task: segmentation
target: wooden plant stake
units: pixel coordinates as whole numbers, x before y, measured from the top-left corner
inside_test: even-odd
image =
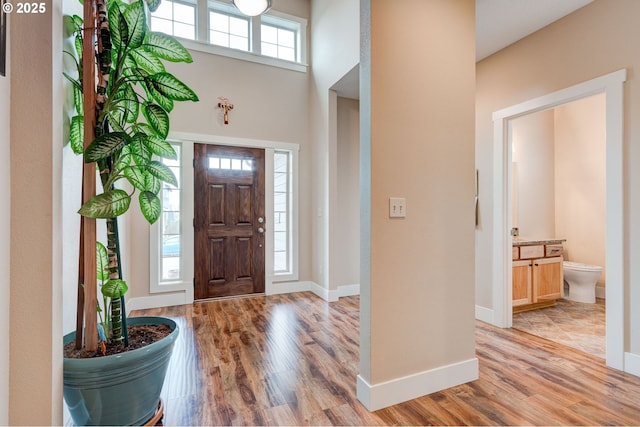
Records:
[[[80,258],[83,263],[83,283],[84,301],[79,300],[78,304],[84,302],[84,338],[86,351],[96,351],[98,344],[97,319],[96,229],[96,220],[85,216],[81,222],[81,242],[83,242],[83,252]],[[84,20],[82,56],[83,66],[83,74],[82,78],[84,102],[84,149],[95,139],[96,115],[95,89],[96,85],[95,39],[96,15],[95,0],[84,0]],[[83,163],[82,205],[93,198],[96,193],[96,167],[94,163]]]

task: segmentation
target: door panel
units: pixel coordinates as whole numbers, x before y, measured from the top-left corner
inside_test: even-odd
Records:
[[[257,149],[194,144],[195,216],[194,220],[195,236],[195,298],[200,299],[241,295],[264,292],[264,223],[259,223],[257,218],[264,218],[264,149]]]
[[[512,298],[513,302],[511,306],[516,307],[525,304],[529,304],[532,302],[531,287],[531,263],[530,259],[525,261],[513,261],[512,278]]]
[[[563,257],[554,257],[550,258],[538,259],[534,260],[534,277],[533,281],[534,285],[534,302],[557,299],[562,298],[563,282]]]

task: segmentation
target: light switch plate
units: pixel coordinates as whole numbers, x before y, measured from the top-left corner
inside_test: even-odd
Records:
[[[391,197],[389,200],[389,218],[406,218],[406,198]]]

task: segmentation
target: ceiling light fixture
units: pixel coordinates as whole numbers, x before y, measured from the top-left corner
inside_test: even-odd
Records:
[[[245,15],[250,16],[257,16],[262,14],[266,12],[271,8],[272,4],[272,0],[232,0],[232,2],[239,11]]]

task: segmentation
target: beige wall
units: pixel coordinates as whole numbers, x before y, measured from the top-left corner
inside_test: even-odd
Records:
[[[10,294],[10,239],[11,235],[10,218],[10,202],[11,198],[10,173],[10,87],[11,79],[10,52],[7,52],[7,58],[6,77],[0,77],[0,235],[4,236],[0,241],[0,271],[4,272],[4,279],[0,281],[0,294],[5,296]],[[9,321],[9,298],[2,298],[0,304],[0,342],[6,343],[0,347],[0,425],[9,425],[9,344],[10,329]],[[7,49],[10,50],[10,38],[7,42]],[[9,30],[6,35],[10,37]]]
[[[337,204],[336,227],[336,238],[339,239],[336,246],[336,253],[332,253],[332,257],[336,260],[336,264],[332,270],[332,281],[338,286],[360,284],[360,239],[359,226],[360,222],[359,179],[360,168],[359,163],[360,158],[359,153],[360,146],[359,141],[360,134],[359,129],[359,101],[339,97],[337,103],[337,128],[338,132],[337,153]]]
[[[338,232],[339,212],[337,204],[338,186],[337,150],[338,145],[337,130],[337,95],[331,88],[359,63],[359,17],[360,9],[358,0],[311,0],[311,62],[313,68],[310,83],[310,136],[313,146],[311,169],[311,189],[313,196],[311,203],[312,223],[312,280],[328,290],[335,290],[338,284],[331,280],[335,271],[336,251],[340,243]]]
[[[370,29],[363,26],[365,38],[370,34],[370,50],[364,50],[361,65],[361,138],[363,162],[363,180],[370,170],[370,181],[363,181],[363,204],[370,196],[370,206],[362,206],[365,224],[369,223],[370,247],[362,246],[363,264],[361,306],[361,354],[360,375],[373,385],[429,371],[474,358],[474,213],[474,108],[475,86],[474,2],[469,0],[404,1],[401,8],[396,1],[372,0],[370,4]],[[389,196],[407,198],[406,219],[389,219]],[[370,164],[365,163],[370,149]]]
[[[513,161],[517,166],[517,189],[518,197],[517,220],[520,236],[531,238],[555,238],[554,160],[554,118],[553,109],[524,116],[511,121],[512,132]]]
[[[630,71],[625,85],[624,142],[624,192],[626,249],[624,290],[628,297],[626,323],[628,350],[640,355],[640,312],[638,303],[640,299],[640,227],[636,226],[640,214],[640,169],[633,166],[640,161],[640,124],[635,113],[640,107],[640,87],[635,70],[640,69],[640,57],[634,40],[640,40],[640,29],[636,19],[640,14],[640,2],[633,0],[597,0],[477,64],[476,107],[476,165],[480,172],[481,180],[480,196],[481,222],[476,234],[478,254],[476,284],[477,305],[492,309],[492,274],[490,261],[483,259],[491,252],[492,226],[492,157],[493,153],[492,112],[624,68]]]
[[[47,3],[47,14],[11,15],[11,169],[11,198],[10,295],[10,371],[9,424],[54,425],[62,423],[62,350],[61,217],[61,148],[62,144],[61,95],[61,6],[59,2]]]
[[[605,161],[606,155],[606,141],[605,120],[606,116],[605,95],[597,95],[555,109],[555,201],[556,237],[566,238],[565,246],[565,257],[569,260],[605,267],[606,175]],[[604,283],[605,274],[604,270],[599,281],[600,286]]]

